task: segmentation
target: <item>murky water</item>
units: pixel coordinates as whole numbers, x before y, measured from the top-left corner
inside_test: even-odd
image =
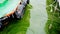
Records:
[[[30,26],[27,31],[26,34],[46,34],[44,30],[45,25],[47,21],[48,15],[47,17],[46,6],[46,0],[30,0],[30,4],[31,4],[33,8],[31,9],[30,14],[31,18],[30,19]]]

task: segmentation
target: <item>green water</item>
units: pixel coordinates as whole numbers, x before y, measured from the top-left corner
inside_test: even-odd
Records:
[[[0,18],[6,15],[7,14],[8,14],[13,10],[16,8],[20,1],[21,0],[6,0],[2,3],[0,3]],[[3,1],[4,0],[2,0],[2,1]],[[0,0],[0,2],[1,2],[1,1]]]
[[[0,7],[1,7],[5,6],[8,1],[9,0],[0,0]]]

